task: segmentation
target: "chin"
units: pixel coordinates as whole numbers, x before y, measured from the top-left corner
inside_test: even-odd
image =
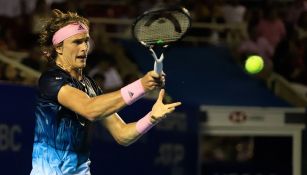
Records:
[[[82,64],[84,65],[82,65],[78,67],[82,69],[86,67],[86,64]]]
[[[80,68],[85,68],[86,66],[86,62],[82,62],[84,63],[79,63],[77,66]]]
[[[83,65],[77,65],[73,68],[76,69],[83,69],[87,66],[85,64]]]

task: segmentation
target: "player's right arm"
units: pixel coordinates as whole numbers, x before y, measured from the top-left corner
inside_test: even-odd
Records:
[[[61,87],[58,93],[57,98],[58,102],[62,105],[77,113],[91,121],[92,121],[109,116],[123,108],[126,104],[124,99],[120,90],[113,92],[105,94],[100,95],[95,97],[90,97],[82,91],[67,84]],[[145,92],[152,90],[162,85],[162,77],[161,77],[153,71],[151,71],[141,78],[141,83],[143,87]]]

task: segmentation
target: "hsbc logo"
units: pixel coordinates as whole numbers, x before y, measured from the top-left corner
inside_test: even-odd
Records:
[[[242,123],[246,121],[247,120],[247,116],[245,112],[241,111],[233,111],[235,112],[231,112],[229,115],[229,117],[228,117],[231,122],[236,123]]]

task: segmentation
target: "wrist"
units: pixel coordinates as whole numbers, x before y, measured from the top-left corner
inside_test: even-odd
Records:
[[[144,116],[144,117],[137,121],[136,125],[136,129],[139,134],[144,134],[148,131],[154,126],[158,123],[158,120],[154,120],[152,117],[152,115],[150,111],[149,113]]]
[[[120,90],[122,97],[127,105],[131,105],[132,104],[139,99],[144,96],[145,92],[145,90],[142,84],[141,79],[139,79],[134,82],[124,87]]]

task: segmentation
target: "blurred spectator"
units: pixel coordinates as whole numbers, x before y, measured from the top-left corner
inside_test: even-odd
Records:
[[[260,18],[259,22],[256,27],[257,29],[257,35],[260,36],[265,37],[273,47],[274,49],[277,45],[283,38],[286,34],[286,31],[285,26],[282,19],[278,16],[276,8],[272,6],[268,6],[264,8],[262,18]]]
[[[272,57],[274,52],[274,48],[272,46],[268,41],[266,38],[260,36],[259,38],[257,34],[256,35],[256,30],[254,26],[249,25],[248,27],[248,31],[249,37],[241,43],[237,51],[240,56],[240,58],[246,58],[246,56],[251,54],[255,54],[259,55],[265,59],[270,60],[271,60]]]
[[[240,4],[238,0],[229,0],[229,2],[227,3],[222,7],[223,15],[224,18],[226,23],[234,24],[235,23],[242,23],[244,20],[244,16],[246,11],[246,7]]]
[[[306,44],[303,40],[299,40],[298,37],[297,33],[290,33],[283,39],[277,47],[273,58],[274,68],[275,71],[290,81],[307,85],[306,59]]]
[[[81,9],[82,4],[83,3],[81,2],[85,0],[80,0],[76,3],[76,1],[74,0],[66,0],[66,10],[74,12],[78,12],[76,13],[81,14],[83,15],[82,8]]]
[[[129,84],[137,80],[138,78],[139,80],[139,76],[136,75],[136,74],[130,73],[132,74],[128,74],[124,77],[123,78],[123,84]]]
[[[13,24],[10,29],[12,32],[13,37],[17,42],[17,50],[22,51],[20,50],[25,50],[29,49],[36,44],[36,40],[33,39],[33,35],[31,33],[31,25],[29,17],[31,16],[18,16],[20,17],[16,17]]]
[[[218,0],[219,1],[212,1],[208,2],[204,1],[196,1],[195,8],[193,16],[193,20],[200,22],[216,24],[224,24],[225,22],[222,9],[223,5],[222,1]],[[219,42],[220,37],[225,38],[225,32],[222,28],[220,31],[218,27],[214,29],[210,28],[200,28],[192,29],[191,34],[197,36],[207,37],[208,38],[210,43],[214,44],[218,44]]]
[[[4,71],[1,71],[5,69],[4,66],[5,68],[5,63],[4,65],[1,61],[0,64],[0,80],[3,80],[4,78]]]
[[[19,0],[14,3],[18,3],[18,11],[17,15],[8,18],[8,20],[6,24],[5,39],[5,40],[10,43],[8,45],[12,51],[13,50],[18,51],[26,49],[30,47],[31,47],[33,41],[31,37],[30,38],[31,34],[30,30],[31,26],[29,22],[30,15],[27,11],[27,7],[28,3],[26,1],[22,0]],[[2,8],[1,5],[0,3],[0,8]]]
[[[196,1],[195,8],[192,12],[192,19],[196,21],[196,22],[200,22],[207,23],[211,22],[211,13],[209,9],[209,7],[205,2],[201,1]],[[197,36],[209,37],[211,34],[211,29],[207,28],[192,28],[192,30],[190,33]]]
[[[297,22],[300,15],[303,11],[307,11],[307,1],[305,0],[294,0],[293,4],[292,2],[289,8],[288,6],[288,11],[286,15],[285,16],[285,21],[287,25],[287,28],[292,28]]]
[[[229,29],[227,32],[227,44],[228,42],[230,47],[237,45],[245,36],[245,23],[244,19],[246,11],[246,7],[244,5],[240,4],[238,0],[229,0],[229,2],[227,3],[222,7],[223,15],[224,18],[226,23],[231,25],[234,26],[236,25],[238,28]]]
[[[3,76],[2,80],[3,80],[15,83],[20,83],[22,79],[20,75],[20,71],[13,66],[9,64],[7,64],[7,66],[6,64],[2,70],[3,72],[2,71]]]
[[[115,62],[118,72],[122,78],[122,79],[128,75],[130,74],[134,74],[136,76],[140,76],[141,74],[138,67],[137,66],[133,60],[128,55],[124,47],[120,44],[113,41],[109,38],[108,38],[106,33],[102,33],[99,29],[100,26],[96,25],[95,24],[95,28],[92,28],[92,37],[94,40],[95,48],[95,52],[99,52],[99,53],[104,55],[104,56],[100,58],[111,57]],[[90,57],[89,61],[93,60]],[[99,58],[99,56],[95,58],[93,59],[95,59]]]
[[[264,68],[261,72],[260,76],[264,78],[268,76],[267,75],[271,73],[272,69],[272,57],[274,53],[274,49],[267,39],[263,37],[259,37],[256,32],[256,28],[255,28],[252,24],[248,25],[248,30],[249,38],[243,41],[239,46],[237,50],[237,58],[239,58],[239,61],[242,66],[249,55],[258,55],[262,57],[264,61]]]
[[[37,47],[34,47],[30,50],[29,55],[21,60],[21,63],[29,67],[38,71],[42,71],[43,69],[43,65],[45,65],[45,63],[43,63],[42,55],[41,52],[40,48],[36,46]]]
[[[141,75],[141,73],[139,69],[134,60],[130,59],[133,57],[131,55],[130,57],[124,47],[118,44],[114,43],[110,45],[112,47],[107,48],[108,50],[112,52],[108,52],[113,55],[121,77],[125,77],[132,74],[135,77],[140,77]]]
[[[4,51],[4,52],[8,50],[18,50],[18,44],[16,39],[15,39],[13,30],[10,28],[12,28],[11,25],[7,25],[7,27],[6,25],[3,31],[3,37],[2,39],[3,43],[1,45],[2,51]]]
[[[49,4],[56,3],[62,3],[66,1],[67,0],[47,0],[45,1]]]
[[[307,11],[305,11],[301,13],[297,23],[297,25],[295,25],[295,32],[297,32],[298,38],[298,39],[303,40],[303,39],[307,39]]]
[[[94,67],[89,71],[89,76],[100,80],[98,81],[104,85],[102,86],[104,91],[107,92],[111,91],[116,90],[121,87],[122,87],[123,83],[122,79],[116,68],[114,61],[105,58],[101,58],[101,61]]]
[[[3,16],[12,18],[25,14],[29,14],[34,10],[35,6],[36,0],[1,0],[0,3],[0,16]]]
[[[2,22],[1,27],[0,43],[0,53],[5,53],[5,51],[9,49],[9,46],[11,43],[7,41],[11,41],[7,39],[9,39],[8,36],[11,37],[11,36],[8,29],[7,30],[7,26],[5,26]],[[13,45],[15,45],[14,43]]]
[[[223,13],[223,8],[222,10],[223,5],[223,1],[221,0],[216,0],[211,2],[209,8],[210,6],[211,12],[211,23],[220,24],[225,24],[225,21]],[[214,44],[218,44],[220,42],[220,38],[226,38],[226,31],[223,29],[214,29],[211,34],[210,38],[210,42]]]
[[[211,14],[212,22],[221,23],[225,23],[225,21],[223,13],[223,7],[224,5],[222,0],[214,0],[216,1],[212,1],[209,5],[209,6],[211,10]]]
[[[234,136],[236,137],[228,136],[204,136],[201,140],[201,159],[207,162],[217,162],[215,161],[222,162],[234,162],[238,161],[239,162],[252,160],[254,155],[254,141],[253,137],[243,137],[245,136],[240,137]]]
[[[34,39],[37,40],[38,36],[38,34],[42,28],[43,22],[43,20],[49,16],[51,11],[50,7],[47,3],[46,0],[37,0],[35,9],[31,15],[31,32],[34,36],[33,40]]]
[[[132,0],[133,5],[134,4],[137,4],[138,13],[141,14],[146,11],[153,7],[156,3],[156,0],[146,0],[138,1]]]

